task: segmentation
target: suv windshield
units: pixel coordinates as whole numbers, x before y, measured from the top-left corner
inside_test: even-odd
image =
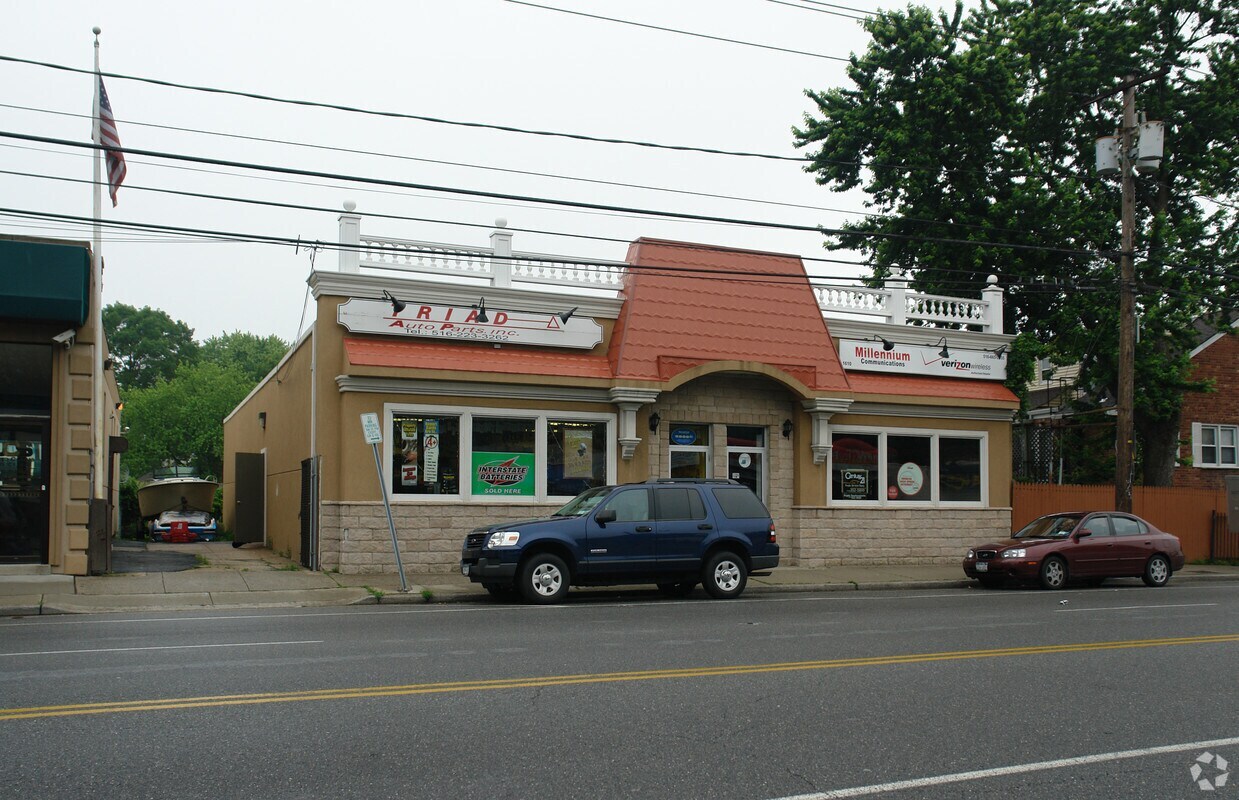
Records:
[[[614,487],[610,486],[602,486],[590,489],[582,493],[552,514],[553,517],[578,517],[589,513],[607,496]]]
[[[1083,515],[1055,515],[1038,518],[1013,535],[1014,539],[1029,538],[1066,538],[1081,520]]]

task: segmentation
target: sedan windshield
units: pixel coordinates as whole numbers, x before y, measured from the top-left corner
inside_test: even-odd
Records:
[[[1066,538],[1082,519],[1083,515],[1051,515],[1038,518],[1013,535],[1014,539],[1049,538]]]
[[[586,515],[595,508],[609,493],[615,487],[609,486],[602,486],[587,490],[556,511],[552,516],[559,517],[574,517]]]

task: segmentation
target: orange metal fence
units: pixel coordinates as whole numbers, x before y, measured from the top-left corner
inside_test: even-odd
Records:
[[[1179,537],[1188,561],[1211,558],[1239,558],[1239,540],[1239,536],[1226,534],[1226,500],[1224,492],[1206,489],[1135,486],[1133,490],[1133,512],[1158,527]],[[1114,487],[1110,485],[1069,485],[1014,483],[1012,495],[1012,522],[1014,530],[1043,514],[1065,511],[1114,510]],[[1237,553],[1229,555],[1223,552],[1233,550]]]

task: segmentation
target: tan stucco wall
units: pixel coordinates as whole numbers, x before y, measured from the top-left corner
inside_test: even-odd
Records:
[[[310,408],[310,372],[314,333],[301,341],[297,347],[256,390],[224,423],[223,508],[223,525],[229,530],[234,529],[236,490],[235,459],[237,453],[265,453],[265,519],[266,541],[273,550],[287,553],[295,559],[300,557],[300,521],[299,514],[301,461],[310,456],[311,413]],[[259,412],[266,413],[266,428],[260,425]]]

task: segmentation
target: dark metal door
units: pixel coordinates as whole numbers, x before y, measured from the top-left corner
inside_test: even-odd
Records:
[[[234,543],[257,543],[265,541],[265,453],[236,453],[235,460],[234,524]]]
[[[301,537],[300,562],[303,567],[314,570],[318,569],[318,506],[319,502],[318,491],[318,458],[310,458],[301,461],[301,482],[300,523]]]

